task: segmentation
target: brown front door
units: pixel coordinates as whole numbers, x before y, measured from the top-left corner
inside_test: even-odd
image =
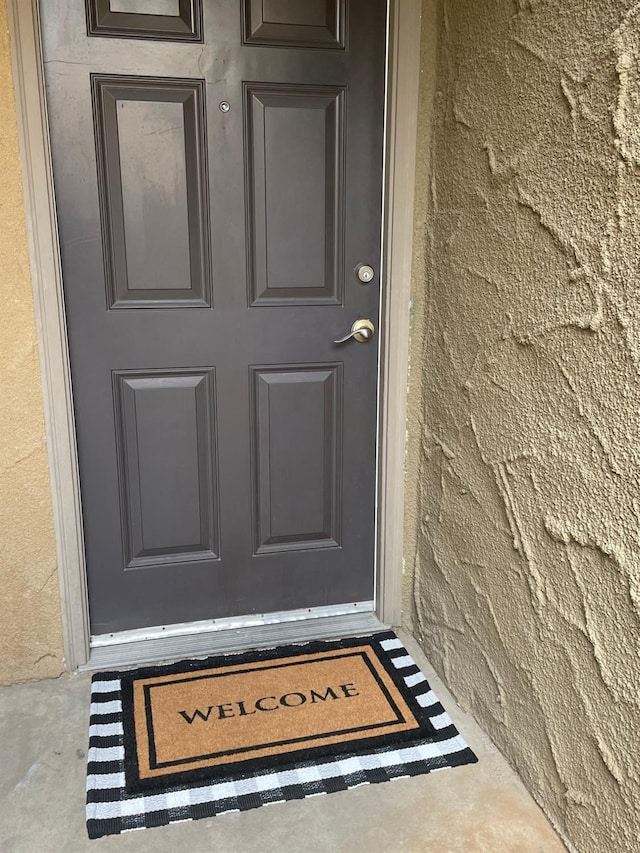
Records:
[[[372,600],[374,580],[379,289],[386,3],[382,0],[46,0],[40,7],[78,443],[92,633]],[[377,327],[373,341],[335,344],[362,317]],[[354,270],[362,262],[374,267],[375,278],[363,284]]]

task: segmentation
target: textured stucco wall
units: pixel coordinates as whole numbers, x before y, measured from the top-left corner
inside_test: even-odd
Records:
[[[58,675],[63,667],[61,645],[60,611],[55,546],[52,528],[50,486],[44,432],[40,377],[26,237],[5,2],[0,0],[0,289],[2,294],[0,322],[0,684]]]
[[[640,246],[640,3],[608,0],[428,0],[425,11],[438,17],[437,85],[433,105],[426,97],[422,114],[411,409],[407,564],[415,567],[413,620],[419,639],[452,688],[509,758],[566,839],[581,853],[640,850]]]

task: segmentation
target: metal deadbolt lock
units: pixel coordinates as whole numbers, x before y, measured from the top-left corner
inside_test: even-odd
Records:
[[[374,279],[375,275],[374,269],[370,265],[362,263],[357,266],[355,271],[358,279],[361,283],[366,284],[370,283]]]

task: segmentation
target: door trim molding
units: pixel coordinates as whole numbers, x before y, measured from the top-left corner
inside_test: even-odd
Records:
[[[24,199],[40,363],[57,554],[63,633],[63,645],[66,669],[73,671],[89,658],[89,618],[75,428],[53,179],[47,116],[37,0],[10,0],[7,4],[20,149],[22,164]]]
[[[382,324],[379,442],[377,613],[382,622],[397,627],[402,622],[402,596],[405,493],[406,424],[414,218],[414,206],[421,48],[422,0],[389,0],[389,42],[386,129],[384,236],[384,252]]]
[[[89,618],[76,439],[49,136],[37,0],[7,0],[28,237],[38,339],[55,530],[66,668],[72,672],[88,663],[90,650]],[[387,98],[384,269],[379,450],[377,615],[382,622],[397,626],[401,623],[406,407],[414,188],[420,53],[421,0],[389,0],[390,31]]]

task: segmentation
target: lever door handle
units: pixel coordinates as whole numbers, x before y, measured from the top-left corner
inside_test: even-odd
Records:
[[[361,344],[369,341],[374,337],[375,331],[375,325],[368,319],[360,319],[355,321],[352,327],[351,332],[342,338],[334,341],[335,344],[341,344],[353,339]]]

